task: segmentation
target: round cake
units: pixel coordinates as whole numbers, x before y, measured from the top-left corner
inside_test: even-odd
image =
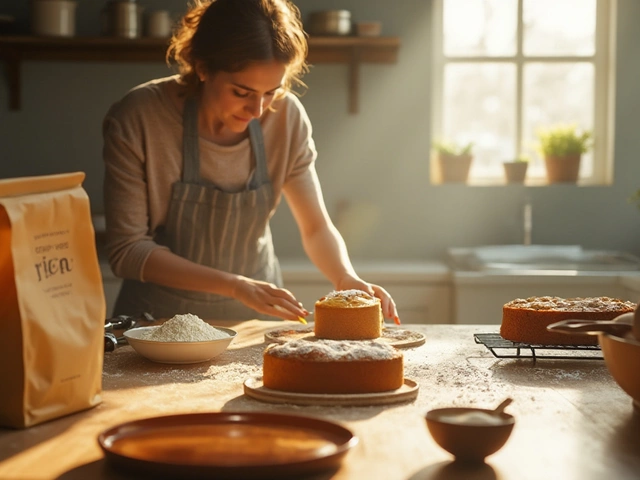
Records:
[[[382,331],[383,319],[380,300],[364,291],[352,290],[333,291],[315,302],[314,310],[314,333],[317,338],[339,340],[364,340],[380,338]]]
[[[391,391],[399,388],[404,384],[403,354],[392,346],[370,340],[364,341],[340,341],[310,338],[294,340],[281,344],[270,344],[265,350],[263,356],[263,386],[275,390],[300,393],[325,394],[358,394]]]
[[[546,327],[551,324],[564,320],[574,319],[585,320],[610,320],[622,314],[635,311],[636,303],[608,297],[587,297],[565,298],[546,296],[522,299],[516,299],[504,304],[500,335],[505,339],[515,342],[544,345],[596,345],[598,340],[596,335],[578,334],[574,335],[548,331]]]

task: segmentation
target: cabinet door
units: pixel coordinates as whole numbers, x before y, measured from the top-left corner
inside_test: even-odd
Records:
[[[555,296],[567,298],[574,297],[590,297],[607,296],[617,298],[624,298],[624,293],[622,287],[616,283],[615,279],[600,283],[587,283],[576,280],[575,284],[554,282],[553,279],[540,279],[532,278],[529,282],[515,281],[511,283],[496,283],[492,284],[484,283],[473,284],[469,283],[459,284],[454,287],[455,295],[455,323],[464,324],[500,324],[502,320],[502,308],[505,303],[517,298],[525,298],[537,296]]]
[[[640,302],[640,291],[635,290],[630,288],[624,287],[624,291],[625,295],[623,299],[634,302]]]
[[[451,300],[450,287],[445,285],[413,284],[391,284],[385,287],[392,296],[396,304],[401,321],[405,324],[444,324],[452,322],[451,311]]]

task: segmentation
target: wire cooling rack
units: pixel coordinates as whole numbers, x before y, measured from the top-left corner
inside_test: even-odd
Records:
[[[479,333],[474,335],[474,339],[476,343],[484,345],[496,358],[532,358],[534,361],[539,358],[564,359],[576,360],[583,359],[603,359],[599,345],[547,345],[529,344],[509,341],[503,338],[497,333]]]

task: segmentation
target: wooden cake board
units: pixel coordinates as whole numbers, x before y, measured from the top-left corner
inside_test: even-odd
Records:
[[[408,348],[420,346],[425,343],[426,337],[422,333],[395,327],[385,327],[382,331],[382,336],[375,340],[382,343],[386,343],[397,348]],[[294,327],[278,328],[265,333],[265,340],[271,342],[280,343],[284,343],[291,340],[314,337],[314,326],[311,324],[302,326]]]
[[[275,390],[264,387],[261,376],[247,379],[244,383],[244,393],[252,398],[269,403],[275,403],[301,405],[350,406],[366,406],[392,404],[413,401],[418,396],[419,386],[415,381],[407,378],[404,379],[404,384],[398,389],[386,392],[359,394],[314,394],[290,392]]]

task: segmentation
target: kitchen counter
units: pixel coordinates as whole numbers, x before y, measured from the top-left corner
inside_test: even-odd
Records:
[[[371,282],[390,281],[421,281],[447,283],[451,282],[451,271],[443,262],[433,261],[396,261],[391,260],[387,261],[367,261],[353,262],[357,273],[366,280]],[[281,259],[280,263],[284,280],[293,282],[298,281],[326,281],[324,275],[312,264],[308,261],[303,259]],[[106,259],[100,257],[100,267],[104,279],[117,279],[111,270]]]
[[[640,275],[621,275],[620,278],[620,283],[626,288],[631,291],[633,295],[638,298],[632,299],[636,301],[640,300]]]
[[[248,378],[260,375],[265,331],[283,325],[279,322],[248,321],[243,323],[217,322],[239,332],[227,351],[210,362],[184,366],[155,364],[136,354],[129,345],[105,354],[103,382],[103,403],[95,408],[24,430],[0,430],[0,479],[131,479],[135,477],[114,472],[106,463],[96,440],[102,430],[129,420],[179,413],[229,411],[264,411],[320,417],[343,424],[356,434],[360,441],[346,456],[340,469],[332,475],[315,477],[327,479],[444,480],[448,479],[521,480],[548,478],[567,480],[638,479],[640,466],[640,413],[633,408],[631,398],[618,387],[601,359],[579,360],[539,359],[534,362],[531,358],[498,359],[473,339],[473,333],[498,331],[494,325],[403,325],[409,329],[425,333],[425,345],[405,350],[405,376],[415,380],[421,386],[417,399],[409,403],[367,407],[301,406],[263,403],[243,395],[243,382]],[[510,439],[500,451],[487,459],[487,463],[473,468],[463,468],[452,462],[452,457],[434,442],[426,429],[424,414],[432,408],[451,406],[495,407],[507,396],[515,400],[505,411],[515,416],[516,424]]]
[[[398,307],[400,317],[406,323],[449,323],[451,316],[451,277],[449,268],[443,262],[418,260],[410,261],[403,260],[377,261],[354,261],[355,270],[366,281],[380,285],[392,295]],[[285,258],[281,260],[281,269],[285,288],[289,289],[304,306],[311,311],[316,300],[333,290],[333,286],[309,260]],[[115,277],[106,262],[100,262],[107,306],[107,316],[111,315],[120,286],[121,280]]]
[[[363,278],[371,282],[417,281],[439,283],[449,283],[451,278],[451,271],[444,262],[415,260],[396,260],[378,261],[372,260],[364,261],[353,260],[354,269]],[[281,259],[280,261],[284,279],[292,281],[325,281],[324,275],[306,259]]]
[[[640,275],[636,272],[584,272],[562,271],[515,273],[505,273],[465,272],[453,271],[452,276],[452,288],[454,300],[454,318],[452,323],[465,324],[491,323],[500,324],[502,316],[502,305],[516,298],[526,298],[536,296],[555,296],[567,298],[576,297],[595,297],[606,296],[636,302],[640,301]]]

